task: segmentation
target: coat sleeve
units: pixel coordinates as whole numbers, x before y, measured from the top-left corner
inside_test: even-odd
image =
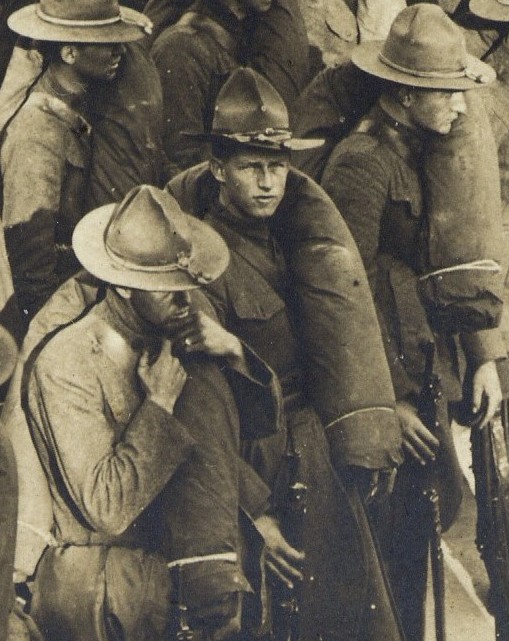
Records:
[[[60,206],[60,198],[65,162],[61,130],[47,122],[44,136],[38,133],[32,137],[17,135],[5,141],[2,151],[3,197],[2,214],[6,246],[12,273],[14,289],[22,310],[27,310],[30,318],[58,287],[55,271],[57,259],[55,248],[55,222]]]
[[[29,384],[29,421],[43,440],[51,461],[56,467],[65,491],[91,528],[115,535],[120,535],[156,496],[191,453],[194,442],[183,426],[171,415],[148,399],[142,403],[119,438],[115,433],[119,428],[107,414],[107,404],[94,372],[74,363],[71,371],[65,359],[56,366],[55,361],[41,358],[36,362]]]
[[[394,393],[374,304],[362,260],[350,230],[332,201],[318,185],[298,171],[292,171],[289,177],[284,213],[277,223],[279,227],[279,241],[285,252],[295,290],[297,311],[294,317],[305,364],[306,391],[326,430],[334,462],[337,466],[356,465],[372,469],[390,467],[401,462],[401,431],[394,409]]]
[[[383,167],[371,153],[357,153],[343,154],[338,147],[330,158],[322,180],[322,185],[343,215],[357,245],[365,267],[373,296],[376,297],[378,270],[378,250],[381,221],[388,195],[389,186],[388,177]],[[397,400],[401,399],[416,391],[415,386],[402,365],[397,343],[384,318],[383,310],[385,306],[378,295],[375,299],[377,310],[377,314],[385,349]],[[386,292],[382,292],[381,299],[385,297]]]

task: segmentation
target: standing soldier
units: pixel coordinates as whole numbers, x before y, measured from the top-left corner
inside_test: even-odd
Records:
[[[83,214],[88,186],[91,129],[87,103],[91,97],[91,84],[98,81],[111,82],[116,76],[124,54],[124,43],[143,39],[148,21],[142,14],[130,9],[122,9],[112,0],[93,0],[84,4],[65,0],[42,0],[41,4],[32,4],[17,11],[9,17],[9,26],[16,33],[37,40],[44,59],[42,74],[36,79],[26,100],[4,129],[0,157],[3,185],[2,218],[8,257],[13,279],[14,289],[23,318],[28,322],[59,285],[79,268],[71,247],[72,230]]]
[[[299,621],[293,622],[302,639],[396,641],[401,636],[358,490],[366,480],[374,495],[400,460],[400,431],[393,409],[393,396],[371,296],[358,251],[342,219],[322,190],[310,179],[290,168],[290,150],[317,145],[322,142],[293,139],[284,102],[270,84],[248,67],[234,72],[217,96],[212,133],[198,136],[212,142],[211,166],[200,165],[178,175],[168,185],[185,209],[205,218],[227,241],[232,255],[230,266],[219,280],[206,289],[223,325],[257,352],[277,373],[283,389],[287,433],[250,447],[250,460],[276,494],[273,508],[289,529],[294,507],[285,490],[307,487],[307,510],[301,522],[300,542],[306,555],[303,584],[295,586]],[[190,335],[191,351],[195,339]]]
[[[493,416],[502,396],[495,362],[505,356],[504,347],[492,317],[483,330],[480,325],[461,331],[443,329],[440,304],[424,306],[417,292],[418,276],[423,273],[423,257],[429,258],[464,251],[480,241],[489,259],[498,258],[498,247],[486,246],[492,237],[488,223],[477,236],[479,220],[500,222],[500,210],[494,197],[492,211],[468,211],[468,206],[455,216],[453,205],[448,208],[448,217],[433,216],[434,199],[424,199],[425,184],[430,194],[428,154],[452,140],[456,150],[442,159],[442,174],[454,170],[453,160],[467,158],[460,138],[455,138],[456,126],[462,128],[467,107],[476,94],[467,97],[464,91],[485,85],[495,75],[489,67],[467,54],[462,33],[438,6],[419,3],[400,12],[385,42],[361,46],[353,53],[353,62],[364,71],[387,82],[375,107],[350,136],[337,145],[329,159],[321,183],[342,212],[359,247],[379,311],[397,402],[397,413],[401,423],[407,460],[399,472],[393,497],[387,551],[392,585],[408,639],[422,640],[428,547],[428,515],[421,488],[415,486],[415,460],[423,467],[435,461],[439,470],[448,476],[444,485],[454,494],[457,465],[452,446],[446,410],[440,413],[441,434],[432,434],[417,415],[417,395],[422,384],[425,363],[420,343],[435,341],[438,364],[447,402],[457,401],[463,396],[456,365],[458,352],[463,350],[468,366],[463,395],[478,420],[484,424]],[[452,273],[466,292],[474,279],[492,278],[464,259]],[[481,302],[472,302],[472,317],[484,319]],[[435,283],[438,290],[449,282],[448,268]],[[454,229],[438,235],[436,230],[453,220]],[[468,157],[461,167],[467,172],[472,165]],[[444,495],[453,509],[459,501]],[[451,294],[450,309],[458,302]],[[489,131],[484,134],[489,145]]]
[[[244,559],[240,525],[243,521],[260,551],[262,540],[252,523],[267,540],[267,555],[273,569],[289,580],[299,580],[302,555],[285,542],[273,517],[266,514],[269,489],[239,455],[239,425],[257,435],[263,423],[271,430],[278,422],[279,399],[272,372],[235,337],[205,314],[211,308],[198,288],[218,277],[228,264],[228,251],[222,239],[210,227],[183,213],[170,195],[149,185],[133,189],[120,204],[103,206],[81,219],[72,240],[78,257],[103,283],[105,298],[87,308],[83,297],[79,279],[68,279],[32,323],[27,339],[33,343],[33,334],[64,321],[32,351],[26,365],[26,414],[51,493],[50,531],[29,585],[32,592],[29,612],[47,640],[114,639],[161,641],[178,630],[225,638],[239,630],[242,601],[252,591],[243,569],[249,565],[256,579],[262,574],[256,554]],[[190,342],[181,330],[187,320],[200,319],[200,328],[193,334],[193,354],[184,353]],[[239,519],[239,504],[252,520]],[[20,482],[31,484],[24,466]]]

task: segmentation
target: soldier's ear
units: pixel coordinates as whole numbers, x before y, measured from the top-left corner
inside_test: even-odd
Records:
[[[223,162],[214,157],[210,159],[209,166],[211,172],[215,179],[220,183],[225,183],[225,175]]]
[[[398,99],[400,103],[404,108],[408,108],[412,104],[413,98],[412,90],[408,87],[400,87],[398,90]]]
[[[78,50],[76,46],[72,44],[63,44],[60,50],[60,54],[62,61],[70,65],[74,65],[78,54]]]
[[[113,286],[113,288],[118,295],[122,298],[126,299],[130,299],[132,294],[132,290],[130,289],[118,286]]]

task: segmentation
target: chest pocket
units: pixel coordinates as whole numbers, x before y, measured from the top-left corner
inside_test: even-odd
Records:
[[[279,312],[285,311],[285,302],[278,296],[274,292],[271,288],[255,288],[260,290],[255,292],[250,286],[249,290],[242,290],[234,300],[232,305],[236,316],[239,320],[246,321],[267,321]]]
[[[419,252],[423,221],[422,212],[422,196],[421,187],[416,173],[406,171],[394,175],[389,186],[388,199],[381,222],[380,235],[380,250],[402,261],[413,269],[417,269],[419,261]]]
[[[232,316],[229,329],[248,344],[256,353],[279,373],[286,371],[295,357],[293,343],[293,335],[285,303],[263,279],[259,276],[244,280],[245,285],[237,290],[235,297],[231,302],[232,308]]]

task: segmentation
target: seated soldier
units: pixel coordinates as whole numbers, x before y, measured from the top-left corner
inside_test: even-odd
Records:
[[[277,423],[277,408],[271,372],[233,336],[200,311],[204,301],[196,289],[218,277],[228,263],[228,251],[216,232],[182,213],[171,195],[144,185],[131,191],[121,204],[102,207],[85,217],[75,231],[73,245],[80,262],[105,283],[105,298],[61,330],[50,334],[26,365],[26,411],[38,453],[49,482],[53,515],[53,543],[44,552],[33,577],[30,613],[47,640],[164,639],[173,625],[184,631],[188,624],[221,639],[239,630],[242,596],[252,590],[242,569],[239,502],[269,542],[269,554],[274,570],[290,581],[298,580],[301,555],[284,541],[273,518],[265,514],[269,490],[238,454],[240,419],[248,427]],[[189,357],[184,354],[190,340],[179,331],[193,309],[201,323],[192,341],[202,347]],[[238,409],[234,393],[241,394],[245,404]],[[220,372],[227,365],[228,379]]]

